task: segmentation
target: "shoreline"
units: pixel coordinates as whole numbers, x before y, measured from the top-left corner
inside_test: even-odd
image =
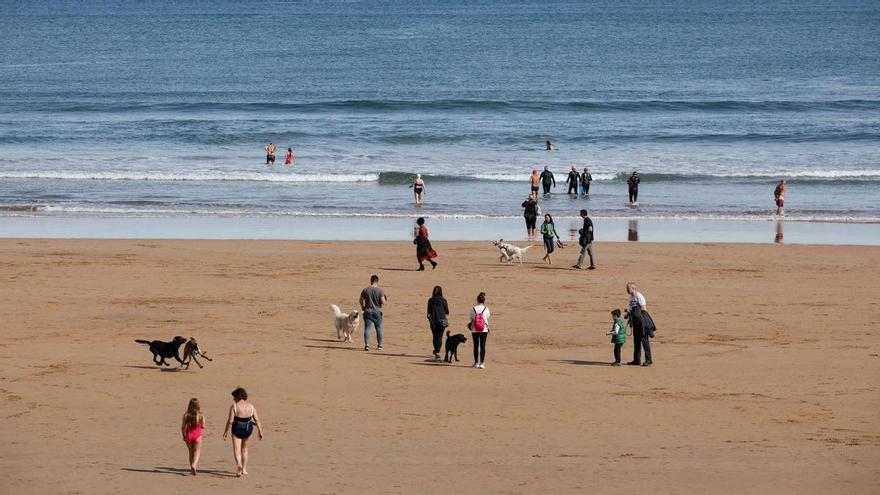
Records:
[[[193,216],[157,217],[120,217],[0,216],[0,238],[69,239],[193,239],[218,240],[397,241],[411,240],[415,214],[411,217],[344,217],[340,216],[278,217],[215,217]],[[637,220],[594,217],[597,242],[777,244],[851,245],[880,246],[880,225],[871,223],[855,223],[755,220]],[[527,242],[522,218],[434,218],[425,214],[432,239],[439,241],[488,241],[502,239],[514,242]],[[581,223],[579,218],[556,217],[561,239],[575,243]]]

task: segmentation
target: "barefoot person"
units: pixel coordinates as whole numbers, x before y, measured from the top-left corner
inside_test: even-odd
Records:
[[[445,331],[449,324],[448,319],[449,310],[447,300],[443,297],[442,286],[435,286],[432,293],[432,297],[427,301],[427,316],[432,334],[433,352],[435,359],[440,360],[440,352],[442,344],[442,338]]]
[[[489,308],[485,305],[486,295],[484,292],[480,292],[477,297],[477,304],[471,308],[468,326],[472,333],[474,362],[473,368],[485,369],[485,364],[486,344],[489,331],[489,319],[491,315]]]
[[[777,207],[776,214],[778,216],[784,216],[784,198],[786,186],[785,180],[780,180],[780,181],[774,191],[775,203]]]
[[[415,178],[409,187],[413,189],[414,191],[415,202],[417,206],[421,205],[423,192],[425,191],[425,184],[420,174],[417,174]]]
[[[537,237],[536,221],[538,214],[538,205],[536,199],[536,193],[529,196],[521,205],[524,209],[523,215],[524,217],[527,230],[527,238],[531,241]]]
[[[292,148],[288,148],[287,153],[285,159],[285,165],[290,166],[292,165],[295,159],[294,152],[293,154]]]
[[[202,445],[202,432],[205,427],[205,418],[201,411],[199,402],[197,398],[192,398],[189,402],[187,410],[182,419],[181,430],[181,434],[189,452],[189,462],[192,474],[197,475],[198,462],[200,458]]]
[[[371,276],[369,287],[363,289],[360,295],[359,302],[363,314],[364,322],[364,335],[365,351],[370,351],[370,328],[375,325],[377,340],[377,350],[382,350],[383,339],[382,326],[383,313],[382,310],[387,301],[385,294],[379,287],[379,277],[375,274]]]
[[[537,198],[538,193],[539,189],[540,180],[537,169],[533,169],[531,176],[529,177],[530,189],[531,194]]]
[[[634,171],[627,181],[628,186],[629,200],[630,205],[633,206],[638,203],[638,193],[639,189],[640,179],[638,172]]]
[[[236,477],[247,475],[248,451],[248,442],[255,425],[260,441],[263,437],[262,427],[256,409],[248,400],[248,395],[244,388],[238,387],[231,393],[235,403],[230,407],[227,423],[223,436],[224,442],[231,430],[234,457],[236,468]]]
[[[551,214],[545,214],[544,219],[540,231],[542,235],[546,253],[542,260],[546,261],[548,264],[552,264],[551,255],[555,249],[554,243],[559,237],[555,230],[555,226]]]
[[[275,161],[275,157],[277,149],[277,146],[273,143],[270,142],[265,148],[266,154],[266,165],[270,164],[270,163],[274,165]]]
[[[439,264],[432,259],[437,257],[437,253],[433,249],[429,239],[428,229],[425,226],[425,220],[422,216],[417,219],[417,227],[416,236],[413,242],[416,246],[417,259],[419,263],[418,271],[425,271],[423,262],[428,261],[434,270]]]

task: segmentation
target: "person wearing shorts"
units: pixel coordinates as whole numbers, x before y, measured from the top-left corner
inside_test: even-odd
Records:
[[[528,197],[521,205],[524,209],[523,215],[524,217],[527,230],[527,238],[531,240],[535,239],[537,235],[536,221],[538,214],[538,207],[536,199],[536,193]]]
[[[537,169],[533,169],[532,174],[529,179],[530,187],[531,194],[537,197],[539,189],[539,185],[540,181]]]
[[[266,164],[275,164],[275,155],[277,150],[277,146],[271,142],[264,148],[267,154],[266,157]]]

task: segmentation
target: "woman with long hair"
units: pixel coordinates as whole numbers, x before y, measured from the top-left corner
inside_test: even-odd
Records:
[[[555,229],[555,225],[552,216],[549,214],[544,214],[544,221],[541,226],[540,230],[543,240],[546,252],[545,256],[541,259],[552,265],[552,261],[550,255],[554,252],[555,248],[554,244],[556,239],[559,237]]]
[[[428,300],[427,307],[427,316],[432,334],[433,340],[433,352],[435,359],[439,360],[443,334],[448,326],[448,316],[449,312],[447,300],[443,296],[442,286],[435,286],[432,293],[432,297]]]
[[[258,438],[262,441],[263,435],[261,424],[255,407],[247,401],[248,395],[244,388],[238,387],[231,393],[235,403],[230,407],[227,423],[223,436],[224,442],[231,430],[234,457],[236,465],[236,477],[247,475],[248,449],[248,440],[252,433],[255,425],[258,433]]]
[[[200,404],[198,398],[192,398],[189,402],[186,413],[182,417],[181,432],[183,440],[188,447],[189,455],[189,461],[192,474],[197,476],[197,468],[201,453],[202,441],[201,443],[202,432],[205,427],[205,418],[200,408]]]
[[[472,333],[474,362],[473,367],[480,369],[485,369],[485,360],[487,339],[489,332],[489,319],[491,315],[489,308],[485,305],[486,295],[483,291],[477,295],[476,305],[471,308],[468,326]]]

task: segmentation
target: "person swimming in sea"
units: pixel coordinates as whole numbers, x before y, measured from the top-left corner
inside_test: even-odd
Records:
[[[415,178],[409,187],[413,189],[414,191],[415,202],[417,206],[421,205],[422,201],[422,196],[426,188],[425,183],[420,174],[417,174]]]
[[[548,139],[546,142],[546,146],[545,150],[548,151],[556,151],[558,150]]]

